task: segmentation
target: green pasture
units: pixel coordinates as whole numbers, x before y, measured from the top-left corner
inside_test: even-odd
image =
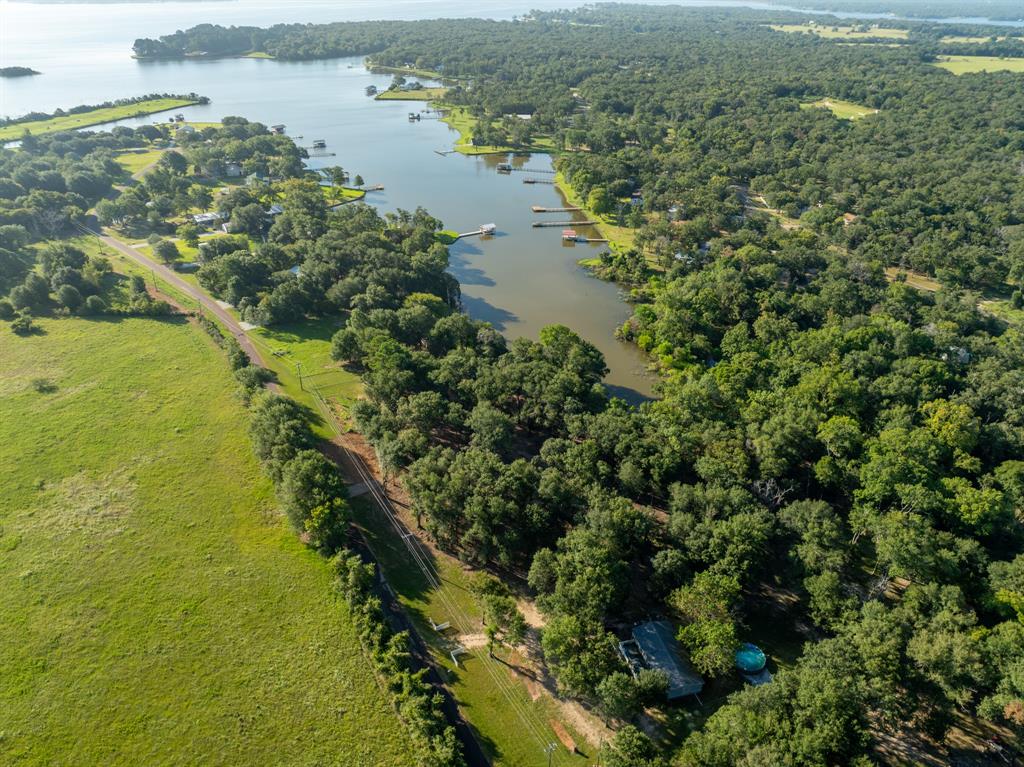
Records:
[[[80,113],[64,115],[47,119],[13,124],[0,128],[0,141],[10,141],[19,139],[25,131],[38,135],[89,127],[128,118],[144,116],[189,106],[197,102],[183,99],[162,98],[143,101],[121,106],[100,108]]]
[[[0,381],[0,623],[0,763],[7,765],[409,765],[413,760],[404,730],[387,705],[363,656],[345,607],[336,595],[328,563],[304,547],[282,519],[271,487],[251,453],[244,412],[223,354],[202,331],[180,319],[42,319],[39,333],[22,339],[0,324],[0,350],[5,372]]]
[[[1024,58],[1012,58],[981,56],[939,56],[935,65],[957,75],[976,73],[1009,72],[1019,73],[1024,72]]]

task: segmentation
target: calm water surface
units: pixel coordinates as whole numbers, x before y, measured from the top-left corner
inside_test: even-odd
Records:
[[[637,349],[614,340],[613,332],[631,313],[615,286],[591,278],[576,262],[600,252],[599,245],[562,245],[558,228],[534,229],[530,205],[557,207],[564,203],[551,185],[523,185],[524,174],[498,175],[494,169],[500,158],[441,157],[434,151],[450,148],[455,136],[446,126],[432,119],[410,124],[406,113],[423,105],[395,102],[376,102],[364,96],[366,85],[386,85],[390,78],[368,72],[359,60],[295,62],[237,59],[210,61],[135,62],[129,55],[136,37],[154,37],[205,22],[264,26],[277,23],[474,16],[504,19],[527,13],[531,8],[550,9],[580,5],[577,0],[479,0],[471,4],[455,0],[294,0],[247,0],[98,4],[32,4],[0,0],[0,66],[29,66],[45,73],[38,77],[0,80],[0,115],[15,115],[156,92],[198,92],[213,99],[210,105],[186,109],[189,119],[200,121],[238,115],[270,124],[283,123],[301,145],[322,137],[336,156],[311,159],[311,167],[339,164],[373,184],[385,184],[385,191],[367,198],[383,210],[426,208],[449,228],[467,232],[491,221],[499,225],[497,237],[465,239],[452,247],[452,271],[462,283],[465,309],[474,317],[490,321],[509,337],[535,337],[541,327],[555,322],[569,325],[603,351],[611,371],[606,383],[616,392],[633,400],[650,395],[653,381],[644,371],[645,359]],[[737,0],[682,0],[679,5],[787,9],[785,5]],[[527,168],[550,169],[550,159],[543,155],[516,159]],[[858,18],[880,18],[871,14],[835,14]]]

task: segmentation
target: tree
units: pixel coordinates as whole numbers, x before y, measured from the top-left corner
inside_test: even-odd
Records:
[[[631,675],[622,671],[614,671],[602,680],[597,687],[597,694],[601,708],[608,717],[620,720],[627,720],[636,714],[639,707],[638,692],[636,685]]]
[[[56,296],[59,303],[70,311],[74,312],[83,304],[83,298],[78,289],[74,286],[69,284],[64,284],[57,292]]]
[[[179,175],[183,175],[187,172],[189,165],[188,161],[185,156],[176,151],[172,150],[164,153],[159,160],[159,165],[168,169],[174,173]]]
[[[298,453],[283,466],[279,491],[287,515],[295,528],[301,532],[313,530],[317,546],[334,540],[334,532],[346,521],[347,507],[345,503],[347,492],[335,466],[316,450],[305,450]]]
[[[627,725],[618,731],[603,753],[602,763],[608,767],[660,767],[666,763],[659,757],[657,748],[648,736],[632,725]]]
[[[614,639],[598,622],[582,620],[575,615],[556,615],[542,630],[542,645],[545,661],[551,669],[558,682],[559,687],[565,694],[584,697],[594,696],[601,681],[621,665]]]
[[[200,229],[194,224],[189,223],[179,226],[177,232],[178,236],[190,247],[197,248],[200,242]]]
[[[162,240],[153,246],[153,252],[164,264],[171,264],[177,261],[180,257],[180,253],[177,246],[173,241],[167,240]]]
[[[17,335],[24,336],[31,334],[36,329],[31,313],[27,310],[21,310],[10,323],[11,330]]]
[[[230,222],[230,232],[245,234],[254,237],[261,237],[266,226],[266,214],[262,205],[258,203],[250,203],[236,208],[232,211]]]
[[[679,632],[679,639],[688,648],[693,664],[701,673],[713,676],[721,675],[733,668],[738,641],[735,621],[732,611],[740,592],[738,581],[734,577],[704,572],[695,576],[691,584],[676,591],[669,601],[682,617],[684,624]]]
[[[615,204],[615,200],[606,187],[595,187],[589,194],[587,200],[587,206],[595,215],[605,215],[612,212]]]

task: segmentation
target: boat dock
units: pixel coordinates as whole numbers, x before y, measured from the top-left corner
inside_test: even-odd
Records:
[[[492,223],[481,225],[479,229],[470,232],[455,234],[454,241],[460,240],[460,239],[473,236],[494,235],[496,232],[496,224]]]
[[[581,211],[582,207],[546,207],[535,205],[530,209],[535,213],[571,212]]]
[[[556,183],[552,180],[546,180],[540,179],[528,178],[523,180],[523,184],[544,184],[553,185]]]
[[[531,225],[535,228],[550,227],[595,226],[600,222],[594,221],[536,221]]]
[[[524,168],[518,168],[514,167],[509,163],[499,163],[497,166],[497,172],[502,173],[521,172],[554,175],[558,172],[552,169]]]

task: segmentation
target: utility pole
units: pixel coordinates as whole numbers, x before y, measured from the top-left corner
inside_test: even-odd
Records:
[[[296,363],[298,377],[300,385],[300,389],[304,391],[303,377],[302,376],[301,362]]]
[[[553,754],[557,747],[557,745],[552,742],[547,745],[544,749],[548,757],[548,767],[551,767],[552,762]]]

